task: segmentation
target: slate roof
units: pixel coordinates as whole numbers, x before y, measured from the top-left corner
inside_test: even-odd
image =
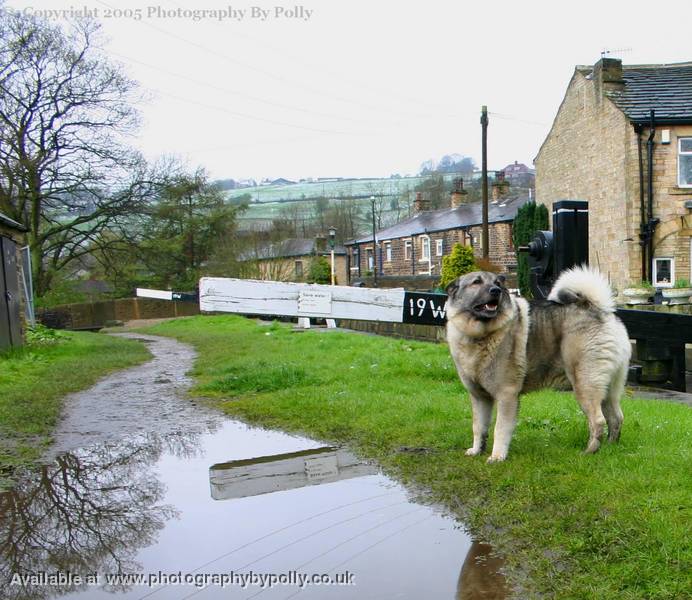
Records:
[[[28,231],[26,227],[10,218],[4,214],[0,212],[0,223],[10,228],[20,231],[24,232]]]
[[[476,202],[457,207],[419,213],[390,227],[377,232],[377,239],[381,241],[453,229],[457,229],[482,224],[482,202]],[[529,200],[528,195],[507,197],[497,202],[489,202],[488,217],[489,223],[508,222],[514,219],[519,208]],[[349,241],[345,245],[353,245],[372,241],[372,235]]]
[[[281,258],[286,258],[311,255],[315,253],[315,239],[289,238],[289,239],[263,244],[254,249],[242,253],[240,257],[240,261]],[[346,254],[346,248],[342,245],[336,245],[334,250],[336,255],[342,255]],[[327,249],[319,254],[326,255],[330,253],[330,249],[327,243]]]
[[[660,124],[670,124],[692,122],[692,62],[685,63],[650,65],[623,65],[624,91],[607,91],[608,97],[622,110],[631,121],[639,123],[648,123],[651,109],[655,109],[655,121]]]

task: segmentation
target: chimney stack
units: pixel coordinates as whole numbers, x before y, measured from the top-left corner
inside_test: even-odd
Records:
[[[315,236],[314,248],[316,254],[320,254],[327,251],[327,241],[325,236],[321,234]]]
[[[468,202],[468,193],[463,187],[463,178],[455,178],[453,181],[453,189],[450,194],[450,204],[451,208],[457,208],[462,205]]]
[[[416,214],[430,210],[430,200],[424,196],[422,192],[416,192],[416,195],[414,203],[414,212]]]
[[[497,202],[504,198],[508,195],[510,185],[508,181],[506,181],[504,171],[497,171],[495,176],[495,180],[492,185],[492,201]]]
[[[592,76],[596,90],[597,98],[601,98],[608,92],[624,91],[625,83],[623,77],[622,61],[619,59],[602,57],[594,66]]]

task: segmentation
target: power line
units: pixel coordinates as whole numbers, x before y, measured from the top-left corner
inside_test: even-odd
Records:
[[[275,102],[261,97],[251,95],[244,92],[223,87],[197,79],[188,76],[183,74],[168,70],[117,52],[110,50],[110,54],[133,63],[141,65],[164,74],[168,75],[216,90],[225,93],[240,96],[258,102],[284,109],[308,114],[312,116],[319,116],[350,121],[370,125],[378,122],[353,118],[342,114],[326,113],[302,107]]]
[[[298,525],[302,524],[317,518],[348,507],[381,497],[395,495],[397,491],[393,491],[368,497],[348,503],[343,504],[294,522],[290,524],[274,530],[266,534],[233,549],[220,556],[193,569],[190,573],[194,573],[216,562],[252,545]],[[139,598],[141,600],[149,597],[164,589],[164,586],[150,592]],[[361,514],[367,514],[374,511],[369,511]],[[388,505],[380,508],[385,508],[393,505]]]
[[[340,80],[350,80],[365,89],[369,89],[377,92],[380,94],[384,93],[398,100],[403,100],[436,110],[443,109],[447,111],[448,107],[434,103],[430,103],[419,99],[406,96],[404,92],[396,89],[393,93],[391,88],[385,88],[372,85],[348,76],[341,72],[331,71],[322,64],[306,61],[304,58],[292,53],[287,52],[285,48],[281,48],[243,33],[235,31],[234,36],[243,38],[261,46],[268,48],[276,54],[282,57],[291,57],[293,61],[298,63],[310,69],[319,69],[321,74],[330,75]],[[184,9],[182,6],[173,0],[165,0],[170,4],[179,8]]]
[[[356,105],[381,112],[392,113],[392,105],[379,106],[350,99],[348,99],[302,83],[286,77],[246,63],[233,58],[227,55],[212,49],[162,28],[144,20],[139,20],[134,22],[142,24],[168,36],[226,61],[242,68],[259,73],[267,77],[289,85],[307,90],[318,95],[334,99],[343,103]],[[94,0],[98,3],[111,9],[115,10],[115,7],[102,0]],[[399,111],[403,116],[412,117],[418,117],[418,114]]]

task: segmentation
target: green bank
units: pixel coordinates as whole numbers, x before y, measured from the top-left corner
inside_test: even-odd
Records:
[[[494,544],[505,556],[511,580],[522,597],[617,599],[676,599],[687,597],[692,588],[690,556],[690,438],[692,411],[684,405],[628,398],[623,401],[625,424],[620,444],[606,445],[594,457],[581,454],[588,436],[585,420],[570,393],[540,392],[522,400],[519,422],[507,462],[488,466],[483,458],[465,457],[464,450],[471,445],[471,411],[446,346],[338,332],[293,332],[283,324],[266,325],[231,315],[174,320],[150,328],[148,332],[171,336],[195,346],[199,354],[193,373],[197,383],[193,393],[211,398],[229,414],[252,423],[349,445],[363,456],[378,461],[389,475],[429,491],[429,496],[461,516],[475,535]]]
[[[78,332],[58,332],[40,327],[28,335],[28,344],[22,348],[0,354],[0,485],[7,484],[15,467],[38,459],[49,443],[51,432],[58,419],[65,394],[88,387],[109,372],[144,362],[150,357],[148,350],[139,342],[94,333]]]

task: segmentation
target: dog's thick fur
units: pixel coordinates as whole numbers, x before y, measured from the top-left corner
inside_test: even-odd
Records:
[[[474,272],[460,277],[447,287],[447,340],[461,380],[469,393],[473,411],[473,446],[467,450],[467,455],[476,456],[485,449],[493,404],[498,405],[492,452],[488,462],[503,461],[506,457],[517,418],[520,393],[542,388],[572,389],[588,421],[590,434],[586,453],[598,451],[607,422],[609,441],[618,441],[623,420],[620,402],[626,378],[631,350],[626,329],[614,313],[615,307],[610,287],[601,274],[584,266],[563,273],[555,284],[547,301],[530,302],[507,293],[502,276],[487,272]]]

